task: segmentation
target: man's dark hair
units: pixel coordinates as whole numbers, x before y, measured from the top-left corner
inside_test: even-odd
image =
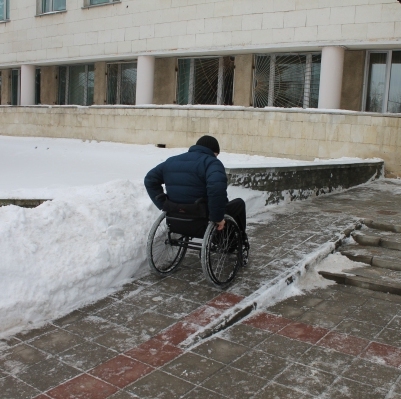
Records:
[[[205,135],[198,139],[198,140],[196,143],[196,145],[200,145],[208,148],[213,151],[213,152],[218,154],[220,153],[220,149],[219,144],[216,138],[213,137],[208,135]]]

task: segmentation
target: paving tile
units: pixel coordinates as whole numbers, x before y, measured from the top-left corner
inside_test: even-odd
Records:
[[[250,325],[250,326],[258,328],[272,332],[276,332],[280,330],[293,321],[289,320],[291,319],[286,319],[269,313],[265,313],[261,312],[243,321],[243,324]]]
[[[392,313],[386,311],[384,312],[380,310],[375,310],[370,307],[368,308],[361,307],[356,309],[352,315],[352,319],[380,326],[384,326],[383,327],[389,323],[393,317]]]
[[[49,357],[49,355],[35,348],[30,346],[23,343],[19,345],[15,346],[10,349],[5,353],[0,356],[0,368],[7,372],[11,374],[16,375],[32,365],[33,365],[42,361]]]
[[[196,325],[189,323],[182,322],[178,322],[169,328],[155,336],[155,338],[161,341],[169,343],[173,345],[178,345],[187,339],[191,335],[198,331],[200,327]]]
[[[83,342],[85,343],[76,346],[58,355],[58,359],[69,365],[82,371],[86,371],[109,359],[116,356],[116,352],[109,349],[91,342]]]
[[[43,335],[31,341],[30,344],[35,347],[42,350],[54,355],[64,351],[74,346],[84,342],[82,338],[63,330],[57,330],[44,335]]]
[[[186,300],[179,297],[171,297],[155,308],[155,312],[177,319],[181,319],[189,314],[199,307],[200,304]]]
[[[151,337],[145,333],[143,334],[134,331],[125,327],[117,326],[117,327],[98,337],[93,342],[111,349],[120,353],[124,352],[148,340]]]
[[[223,396],[220,395],[215,392],[211,391],[198,387],[186,394],[183,398],[184,399],[223,399]]]
[[[170,326],[176,323],[176,319],[151,311],[147,311],[140,316],[125,325],[127,327],[133,330],[142,334],[145,334],[151,337]]]
[[[250,373],[262,378],[270,380],[274,378],[290,364],[287,360],[278,357],[261,351],[257,351],[253,350],[246,353],[241,357],[229,365],[233,368],[239,369],[245,372]]]
[[[64,382],[80,374],[80,371],[62,363],[54,358],[49,358],[42,362],[34,365],[20,373],[18,377],[26,383],[34,387],[43,392]]]
[[[246,347],[217,337],[218,338],[213,338],[192,349],[192,352],[225,364],[229,364],[234,360],[241,356],[248,350]]]
[[[401,371],[394,368],[374,363],[361,359],[356,359],[342,374],[343,377],[348,378],[361,383],[368,384],[372,385],[378,388],[386,389],[386,390],[390,389],[397,380],[401,375]]]
[[[350,305],[342,301],[326,300],[317,305],[314,309],[319,312],[325,312],[336,315],[345,316],[350,316],[357,308],[357,306],[352,304]]]
[[[133,358],[150,365],[154,367],[159,367],[181,355],[183,352],[182,350],[168,343],[160,341],[156,339],[152,339],[147,341],[135,348],[125,353],[125,355]]]
[[[15,335],[15,338],[22,341],[28,341],[34,338],[36,338],[47,333],[54,331],[57,329],[54,325],[50,324],[45,325],[45,326],[26,331],[23,331]]]
[[[282,336],[273,334],[267,339],[260,344],[254,348],[279,357],[286,358],[292,360],[296,360],[309,349],[311,345],[307,343],[295,340]]]
[[[118,387],[123,388],[149,373],[153,370],[153,368],[138,361],[123,355],[119,355],[96,367],[90,371],[90,374],[100,379]]]
[[[366,339],[371,340],[382,330],[382,327],[369,323],[361,322],[356,320],[350,319],[344,319],[340,324],[335,327],[335,330],[341,333],[355,336]]]
[[[386,398],[386,392],[373,387],[370,385],[366,385],[358,383],[358,382],[342,378],[340,378],[334,382],[321,397],[323,399],[382,399]]]
[[[201,326],[205,326],[207,325],[216,319],[224,312],[213,307],[205,306],[203,306],[198,308],[193,312],[186,317],[185,317],[184,321],[195,324]]]
[[[55,320],[52,323],[60,327],[64,327],[85,317],[86,315],[78,310],[75,310],[65,316]]]
[[[258,280],[244,279],[246,278],[241,279],[237,278],[233,284],[228,288],[229,292],[240,296],[246,296],[250,295],[256,291],[263,285],[262,281]]]
[[[336,378],[335,375],[298,364],[293,364],[283,371],[283,373],[277,377],[275,381],[285,386],[291,387],[315,396],[322,394],[326,390],[327,386],[331,385]]]
[[[340,375],[346,367],[354,361],[355,357],[350,355],[344,354],[337,351],[332,350],[315,346],[313,346],[299,358],[298,357],[297,361],[303,364],[317,369],[335,374]]]
[[[97,316],[90,316],[84,315],[88,316],[63,328],[74,334],[79,335],[87,340],[91,340],[117,327],[108,321],[104,319]]]
[[[144,287],[134,282],[132,282],[123,285],[120,290],[110,295],[114,298],[118,300],[121,300],[133,295],[140,293],[144,288]]]
[[[173,296],[182,294],[186,292],[190,291],[190,283],[187,281],[185,281],[171,277],[168,277],[164,279],[165,280],[159,282],[156,287],[158,291],[162,293],[171,295]]]
[[[91,314],[97,313],[97,312],[114,303],[116,300],[113,296],[108,296],[100,300],[89,304],[85,306],[80,308],[79,310],[84,313]]]
[[[128,303],[136,306],[143,309],[150,310],[158,306],[169,298],[171,296],[161,293],[157,290],[153,288],[147,288],[137,293],[133,294],[126,297],[121,301],[127,303]]]
[[[401,368],[401,349],[392,346],[374,342],[371,342],[361,355],[364,358],[372,361],[394,367]]]
[[[120,325],[124,325],[140,316],[145,310],[129,303],[119,301],[103,309],[96,313],[96,317],[97,316],[106,320],[109,322],[114,323]]]
[[[306,309],[302,307],[297,307],[285,304],[279,303],[276,305],[268,308],[269,313],[271,313],[287,319],[296,320],[306,312]]]
[[[400,329],[385,328],[375,337],[375,341],[383,343],[394,346],[401,347],[401,334]]]
[[[190,283],[190,287],[189,290],[180,295],[183,298],[199,304],[203,304],[208,301],[209,301],[218,296],[221,292],[220,290],[201,284]]]
[[[346,354],[357,356],[366,348],[369,343],[369,341],[362,338],[355,337],[334,332],[330,332],[329,334],[324,337],[321,341],[319,341],[318,345],[331,349],[333,349]]]
[[[252,399],[307,399],[312,398],[312,396],[304,394],[298,391],[282,385],[272,382],[255,395]]]
[[[233,307],[244,299],[244,297],[242,296],[227,292],[225,292],[220,294],[206,304],[209,306],[214,307],[218,309],[225,310],[229,309]]]
[[[179,398],[194,388],[195,386],[183,380],[170,375],[158,370],[157,370],[152,373],[147,375],[138,381],[128,386],[125,390],[136,395],[142,399],[166,399]]]
[[[197,385],[199,384],[222,368],[224,365],[220,363],[204,357],[189,352],[182,355],[163,367],[163,371],[176,376]]]
[[[270,336],[271,333],[245,324],[235,324],[235,325],[221,333],[221,338],[234,342],[239,343],[242,345],[252,348],[260,343]]]
[[[86,374],[78,376],[67,382],[62,384],[46,393],[52,398],[59,399],[73,398],[76,399],[103,399],[107,398],[112,394],[116,392],[117,388],[91,376]]]
[[[312,326],[297,322],[294,322],[289,324],[279,331],[278,334],[294,339],[313,344],[317,342],[329,332],[329,330],[317,327]]]
[[[11,376],[1,379],[0,380],[0,394],[2,399],[15,399],[24,398],[28,399],[33,398],[39,394],[40,392],[36,389],[22,382]]]
[[[305,312],[297,321],[317,326],[328,329],[332,329],[342,321],[346,317],[344,316],[330,314],[316,311],[312,309]]]
[[[230,367],[227,367],[214,375],[203,383],[200,385],[206,388],[232,399],[239,399],[248,398],[260,389],[266,384],[266,380],[260,378],[252,374],[246,373],[240,370],[234,369]]]
[[[0,354],[5,351],[12,347],[21,343],[21,340],[15,337],[10,337],[6,339],[0,339]]]
[[[108,398],[109,399],[132,399],[136,398],[137,399],[138,397],[123,390],[119,390],[119,391]]]

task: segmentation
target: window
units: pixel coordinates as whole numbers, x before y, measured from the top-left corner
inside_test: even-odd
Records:
[[[367,54],[367,74],[366,79],[367,81],[365,97],[365,111],[372,112],[380,112],[401,113],[401,51],[385,51],[381,52],[371,52]]]
[[[35,105],[41,104],[41,100],[40,96],[41,92],[41,70],[40,68],[36,68],[35,73]]]
[[[58,103],[61,105],[73,104],[74,105],[92,105],[94,96],[94,64],[88,65],[64,66],[59,66],[59,80]]]
[[[66,0],[40,0],[41,4],[41,9],[39,13],[43,13],[41,14],[48,13],[62,11],[66,11]]]
[[[114,104],[135,105],[136,97],[137,67],[137,62],[131,63],[115,63],[107,65],[107,104]]]
[[[0,0],[0,21],[6,21],[10,19],[9,10],[10,10],[9,1],[10,0]]]
[[[268,106],[271,107],[282,107],[289,108],[293,107],[314,108],[318,106],[321,59],[321,54],[291,54],[287,55],[279,54],[272,54],[268,55],[258,55],[255,59],[255,66],[253,84],[253,90],[254,106],[260,108]]]
[[[90,6],[106,4],[110,3],[119,2],[122,0],[84,0],[84,5],[85,7]]]
[[[178,60],[177,91],[177,103],[181,105],[192,104],[204,104],[233,105],[234,60],[234,57],[216,57],[214,58],[187,58]]]
[[[11,72],[11,105],[19,105],[20,103],[20,84],[21,80],[20,75],[20,69],[13,69]]]

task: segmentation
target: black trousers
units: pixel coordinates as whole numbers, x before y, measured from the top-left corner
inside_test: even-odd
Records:
[[[241,232],[245,233],[246,229],[246,208],[245,203],[241,198],[237,198],[233,200],[228,202],[226,206],[226,213],[232,217],[234,218],[234,219],[237,223],[241,231]]]

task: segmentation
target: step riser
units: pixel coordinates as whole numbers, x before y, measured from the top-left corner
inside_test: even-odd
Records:
[[[397,242],[398,241],[393,241],[379,237],[367,236],[365,235],[355,234],[354,233],[353,238],[358,244],[366,246],[373,246],[377,247],[381,246],[381,247],[399,251],[401,251],[401,243]]]

